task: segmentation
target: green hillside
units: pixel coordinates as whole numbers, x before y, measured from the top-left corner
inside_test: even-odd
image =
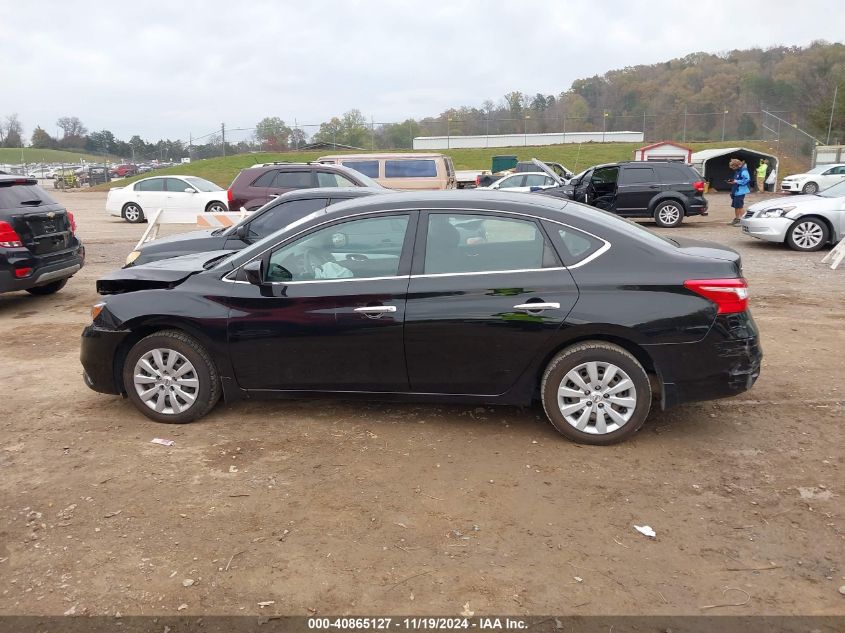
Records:
[[[576,172],[597,164],[633,159],[633,152],[642,144],[634,143],[589,143],[581,145],[572,144],[548,146],[475,149],[454,149],[441,151],[453,158],[456,169],[490,169],[492,156],[506,154],[517,155],[521,161],[533,158],[561,163]],[[106,190],[111,187],[124,185],[151,175],[177,174],[198,176],[216,183],[222,187],[227,187],[242,169],[258,163],[277,161],[302,162],[312,161],[331,152],[315,152],[261,153],[235,155],[230,157],[201,160],[169,168],[95,187],[94,190]],[[726,142],[687,144],[695,151],[712,148],[742,146],[766,152],[774,151],[767,143],[758,141]],[[794,173],[805,167],[784,157],[781,174]]]
[[[83,152],[47,149],[39,149],[31,148],[0,148],[0,164],[10,164],[55,163],[60,163],[62,162],[76,164],[83,160],[90,162],[103,162],[103,155],[93,155]],[[113,156],[108,158],[113,160]]]

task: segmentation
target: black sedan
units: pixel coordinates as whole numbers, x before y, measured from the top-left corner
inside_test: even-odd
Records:
[[[572,441],[605,445],[631,436],[643,425],[655,398],[664,409],[684,402],[730,396],[749,389],[758,376],[762,356],[738,254],[715,243],[663,238],[616,216],[572,202],[533,194],[451,191],[373,196],[345,202],[233,254],[222,252],[186,256],[117,271],[98,281],[98,291],[107,297],[93,308],[93,323],[83,332],[81,357],[87,386],[104,393],[125,395],[147,416],[160,422],[189,422],[210,412],[221,396],[228,401],[249,397],[359,396],[374,399],[526,405],[539,398],[553,426]]]
[[[126,259],[126,267],[138,265],[188,254],[222,250],[240,250],[297,221],[334,203],[358,197],[386,193],[392,191],[382,188],[352,187],[348,188],[326,187],[324,188],[301,189],[282,194],[233,226],[227,228],[193,231],[158,239],[144,244],[132,251]]]

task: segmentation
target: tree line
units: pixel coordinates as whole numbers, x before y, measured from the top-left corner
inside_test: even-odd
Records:
[[[273,115],[260,120],[245,140],[224,143],[222,133],[204,136],[202,144],[167,140],[148,142],[135,135],[127,141],[119,140],[108,130],[89,132],[77,116],[65,116],[56,120],[56,137],[37,125],[29,139],[32,147],[82,150],[144,160],[155,158],[175,160],[187,156],[199,158],[252,151],[278,152],[299,149],[311,141],[368,149],[410,149],[414,136],[435,135],[500,134],[627,129],[646,131],[648,140],[675,139],[701,140],[761,138],[763,120],[759,113],[764,109],[826,141],[829,125],[833,142],[845,138],[845,90],[839,97],[831,120],[832,99],[835,86],[845,86],[845,44],[816,42],[806,47],[774,47],[767,49],[736,50],[720,54],[696,53],[658,64],[632,66],[572,82],[570,88],[557,94],[528,94],[512,90],[497,101],[487,99],[479,106],[454,106],[434,116],[388,123],[370,121],[356,108],[321,123],[310,133]],[[22,124],[16,113],[0,119],[0,146],[19,147],[25,144]]]

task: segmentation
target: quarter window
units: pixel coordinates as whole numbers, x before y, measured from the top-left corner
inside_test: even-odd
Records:
[[[379,161],[375,160],[369,161],[362,161],[346,161],[342,162],[343,166],[350,168],[372,178],[379,178]]]
[[[135,191],[152,192],[161,192],[165,191],[165,178],[153,178],[140,181],[135,185]]]
[[[605,242],[588,234],[569,227],[565,227],[549,222],[544,222],[547,230],[552,237],[558,252],[567,266],[572,266],[585,259],[603,247]]]
[[[348,221],[323,228],[278,249],[270,256],[266,280],[273,282],[386,277],[397,275],[409,219],[408,215],[401,215]]]
[[[649,167],[631,167],[623,169],[620,184],[630,184],[653,183],[655,182],[655,177],[654,170]]]
[[[317,172],[317,187],[354,187],[357,185],[344,176],[339,174],[326,172]]]
[[[437,177],[437,172],[436,165],[434,160],[417,160],[412,159],[408,160],[385,160],[385,178]]]
[[[253,182],[251,186],[256,187],[270,187],[272,183],[276,176],[277,172],[272,170],[267,172],[266,172],[260,176]]]
[[[429,217],[425,253],[424,272],[428,274],[485,272],[535,269],[558,266],[559,262],[536,224],[532,221],[484,215],[433,213]]]

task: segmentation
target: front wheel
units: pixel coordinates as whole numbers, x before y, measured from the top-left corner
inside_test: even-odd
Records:
[[[141,207],[135,203],[129,203],[124,206],[122,212],[123,218],[130,223],[142,223],[145,219],[144,213]]]
[[[140,412],[155,421],[167,423],[187,423],[206,415],[217,402],[221,394],[220,382],[214,363],[206,350],[197,340],[178,330],[166,330],[149,335],[134,345],[127,356],[123,369],[124,388],[129,398]]]
[[[643,424],[651,408],[651,386],[645,370],[633,355],[617,345],[601,341],[586,341],[560,352],[549,364],[541,382],[541,395],[544,409],[552,425],[565,437],[579,443],[605,446],[631,437]]]
[[[827,225],[823,222],[814,218],[798,219],[790,228],[787,233],[786,243],[792,250],[807,252],[819,251],[827,242],[829,238],[829,231]]]
[[[211,213],[226,213],[228,210],[224,204],[220,202],[213,202],[206,206],[205,211]]]
[[[817,183],[811,181],[805,184],[802,189],[802,193],[808,195],[812,195],[818,192],[819,188]]]
[[[673,228],[678,226],[682,223],[684,216],[684,210],[680,203],[673,201],[667,201],[659,204],[655,209],[654,214],[654,218],[657,225],[664,228]]]
[[[27,292],[33,295],[38,296],[50,295],[59,291],[67,284],[68,278],[66,278],[51,283],[26,289]]]

